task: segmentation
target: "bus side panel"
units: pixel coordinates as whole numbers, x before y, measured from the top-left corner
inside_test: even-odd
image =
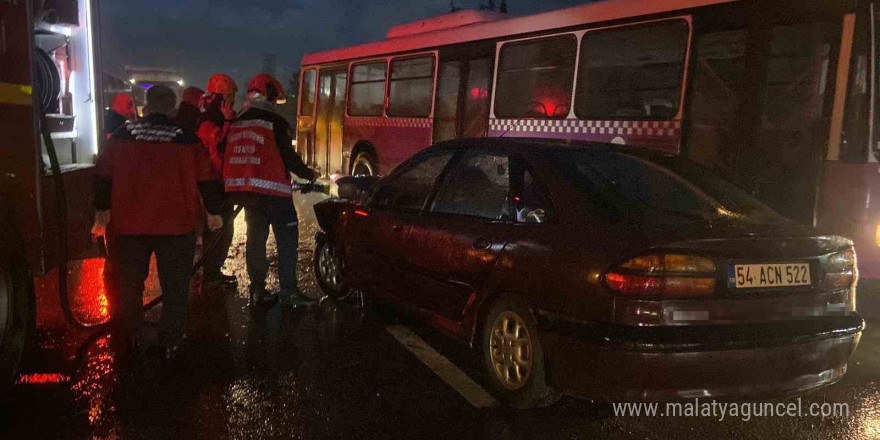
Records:
[[[848,163],[837,161],[826,161],[818,215],[818,227],[823,231],[847,236],[854,240],[859,264],[860,276],[864,278],[880,278],[880,248],[878,244],[880,229],[880,163]]]
[[[395,167],[416,153],[429,146],[432,141],[433,125],[430,118],[393,118],[371,117],[345,117],[344,141],[348,154],[359,141],[369,141],[376,149],[379,175],[386,175]]]
[[[681,120],[655,121],[601,121],[566,119],[553,120],[541,119],[490,119],[489,137],[516,137],[549,138],[605,142],[651,148],[670,153],[679,153],[681,146]]]
[[[4,204],[5,211],[11,213],[12,219],[0,219],[0,238],[4,239],[3,249],[20,253],[23,249],[12,249],[7,244],[22,241],[30,268],[36,273],[43,273],[42,240],[40,215],[38,208],[39,157],[36,148],[34,106],[31,84],[30,57],[31,49],[30,22],[26,2],[0,2],[0,63],[3,67],[0,71],[0,131],[3,137],[0,147],[0,203]]]

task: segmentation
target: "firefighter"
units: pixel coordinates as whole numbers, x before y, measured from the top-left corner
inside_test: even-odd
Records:
[[[223,188],[220,180],[222,165],[222,156],[227,134],[230,126],[235,116],[234,108],[235,96],[238,89],[234,80],[226,74],[215,74],[209,80],[207,87],[208,94],[203,96],[200,105],[204,111],[197,120],[197,133],[202,142],[208,149],[217,179],[217,186]],[[235,276],[223,274],[221,270],[233,241],[234,235],[234,228],[232,224],[235,211],[231,203],[225,200],[220,210],[224,223],[228,223],[227,227],[215,233],[207,229],[202,241],[205,246],[216,242],[213,248],[208,251],[204,266],[204,282],[206,287],[210,289],[222,288],[226,284],[232,285],[237,281]]]
[[[104,124],[105,136],[108,140],[114,132],[128,121],[136,121],[137,117],[137,113],[133,99],[127,93],[117,93],[113,98],[110,107],[105,113]]]
[[[298,290],[296,272],[298,232],[298,218],[292,199],[291,172],[302,179],[314,181],[318,174],[306,166],[292,147],[290,126],[283,117],[276,113],[276,102],[284,97],[284,91],[280,83],[270,75],[258,74],[248,84],[245,110],[230,128],[224,161],[223,174],[225,187],[235,204],[244,205],[247,227],[246,263],[250,282],[250,300],[254,307],[272,302],[276,298],[265,290],[265,280],[268,270],[266,243],[271,225],[277,244],[280,285],[281,289],[278,297],[283,306],[310,306],[316,303]]]
[[[197,124],[201,115],[200,104],[205,91],[195,87],[189,87],[183,92],[182,99],[177,112],[176,123],[182,127],[194,131],[198,129]]]
[[[143,341],[143,291],[153,253],[156,257],[160,283],[164,299],[159,331],[159,342],[166,356],[172,356],[185,334],[191,269],[195,250],[195,230],[198,225],[199,191],[208,214],[207,223],[212,230],[222,228],[222,218],[218,215],[221,202],[219,187],[211,184],[212,170],[208,155],[195,134],[172,123],[170,119],[175,112],[176,96],[169,87],[153,86],[147,93],[146,117],[137,122],[127,124],[116,131],[96,163],[93,200],[96,211],[93,233],[100,234],[108,224],[113,235],[109,256],[119,297],[112,304],[114,315],[121,319],[122,328],[135,348]]]

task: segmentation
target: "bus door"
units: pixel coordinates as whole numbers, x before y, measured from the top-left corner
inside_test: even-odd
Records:
[[[446,140],[460,138],[485,137],[487,133],[491,90],[490,91],[494,60],[494,43],[490,44],[481,43],[477,45],[470,45],[441,50],[438,74],[433,139],[434,143]]]
[[[761,5],[737,4],[728,6],[726,11],[696,16],[689,95],[688,153],[690,157],[710,167],[750,192],[785,216],[801,223],[813,224],[818,189],[830,120],[841,33],[841,16],[833,13],[790,14],[790,10]]]
[[[332,70],[321,70],[319,78],[319,89],[317,105],[317,115],[315,137],[315,163],[320,170],[328,175],[335,173],[341,173],[343,169],[343,120],[345,112],[345,96],[347,88],[347,71],[343,69],[334,69]]]

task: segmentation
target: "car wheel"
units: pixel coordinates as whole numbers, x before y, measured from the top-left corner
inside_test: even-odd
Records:
[[[518,409],[526,409],[550,405],[558,400],[558,395],[546,382],[545,361],[542,346],[538,337],[534,315],[522,302],[512,298],[503,298],[492,304],[482,324],[482,351],[485,369],[495,393],[503,403]]]
[[[356,155],[352,163],[351,172],[351,176],[375,176],[376,174],[375,161],[369,153],[364,152]]]
[[[30,283],[26,276],[26,272],[16,265],[0,260],[0,403],[9,403],[4,401],[11,397],[11,388],[15,381],[25,345],[30,316],[29,305],[29,299]]]
[[[335,244],[332,239],[327,236],[322,234],[316,241],[316,245],[314,255],[314,269],[318,284],[322,291],[331,298],[338,299],[343,296],[345,290],[342,286],[341,271],[341,266]]]

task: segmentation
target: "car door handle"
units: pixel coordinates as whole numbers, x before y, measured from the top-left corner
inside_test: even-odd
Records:
[[[473,243],[472,245],[474,249],[480,249],[485,250],[490,248],[493,244],[493,242],[485,238],[477,238]]]
[[[404,227],[403,225],[397,224],[393,224],[391,228],[393,232],[399,232],[403,231]]]

